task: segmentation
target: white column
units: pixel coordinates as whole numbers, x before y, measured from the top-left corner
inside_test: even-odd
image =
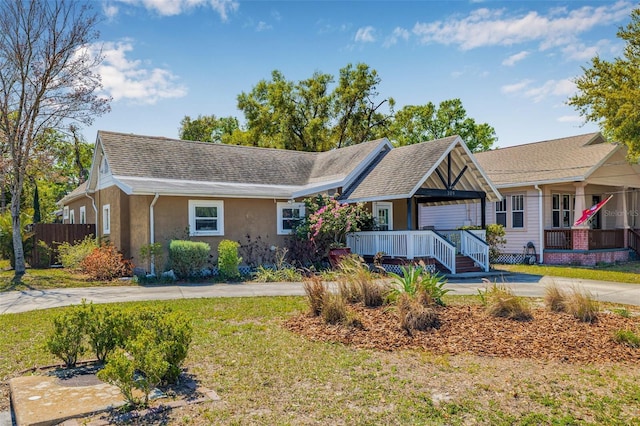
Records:
[[[582,216],[583,212],[586,208],[585,194],[585,190],[586,182],[577,182],[573,184],[576,188],[575,193],[575,198],[574,219],[573,217],[574,222]],[[589,224],[588,221],[574,228],[589,228]]]

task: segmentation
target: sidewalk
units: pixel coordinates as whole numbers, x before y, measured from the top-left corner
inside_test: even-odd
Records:
[[[6,292],[0,294],[0,314],[7,314],[79,304],[84,298],[87,302],[100,303],[128,302],[150,300],[168,300],[198,298],[272,296],[305,296],[303,283],[261,283],[247,282],[235,284],[199,284],[107,287],[96,287]],[[640,285],[590,280],[584,280],[547,276],[515,274],[498,277],[492,277],[491,281],[509,286],[516,295],[531,297],[543,297],[546,285],[554,283],[560,288],[570,290],[573,286],[591,292],[594,297],[601,301],[640,306]],[[449,294],[460,295],[470,295],[477,294],[478,289],[484,289],[486,285],[479,277],[470,279],[451,279],[445,287],[454,290]]]

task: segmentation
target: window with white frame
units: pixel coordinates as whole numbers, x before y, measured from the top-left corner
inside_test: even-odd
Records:
[[[389,231],[393,230],[393,204],[390,202],[373,202],[373,216],[377,229],[383,231]]]
[[[495,203],[496,223],[497,224],[501,225],[506,228],[507,224],[507,201],[506,197],[502,200]]]
[[[277,205],[277,235],[287,235],[292,233],[296,225],[305,215],[305,203],[299,203],[279,202]]]
[[[512,219],[511,228],[524,228],[524,195],[520,194],[516,195],[511,195],[511,205]]]
[[[570,228],[573,222],[573,211],[575,200],[575,196],[571,194],[552,194],[552,227],[557,228]]]
[[[63,209],[63,221],[69,219],[69,207],[67,206],[66,205]]]
[[[110,208],[110,204],[107,204],[103,206],[102,213],[102,224],[103,234],[110,234],[111,222]]]
[[[80,224],[86,224],[86,207],[84,206],[80,206],[79,210],[79,214]]]
[[[189,200],[189,233],[193,236],[220,236],[224,235],[224,224],[223,201],[217,200]]]
[[[69,212],[69,223],[71,224],[75,224],[75,210],[73,209],[72,208]]]

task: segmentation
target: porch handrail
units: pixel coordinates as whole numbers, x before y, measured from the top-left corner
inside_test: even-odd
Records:
[[[416,231],[366,231],[347,234],[347,244],[353,252],[360,255],[373,256],[380,252],[393,257],[404,257],[408,259],[413,259],[417,257],[432,257],[437,260],[455,275],[456,246],[445,238],[430,230]]]
[[[474,233],[464,230],[461,235],[461,253],[464,255],[469,257],[482,267],[485,272],[489,272],[489,245]]]

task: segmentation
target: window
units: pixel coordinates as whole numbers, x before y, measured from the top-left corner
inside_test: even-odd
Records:
[[[552,194],[552,227],[557,228],[570,228],[573,222],[573,210],[576,196],[568,194]]]
[[[197,200],[189,200],[189,233],[193,236],[224,236],[223,201]]]
[[[86,224],[86,208],[85,206],[81,206],[79,209],[80,220],[80,224]]]
[[[511,198],[512,222],[512,228],[524,228],[524,195],[512,195]]]
[[[109,173],[109,166],[106,158],[103,157],[100,167],[100,172],[101,174],[105,174]]]
[[[393,230],[393,204],[390,202],[374,202],[373,205],[373,214],[375,223],[378,230],[384,231],[388,231]]]
[[[102,224],[103,228],[103,234],[110,234],[110,227],[111,223],[110,216],[110,206],[111,205],[107,204],[103,206]]]
[[[73,209],[71,209],[69,213],[69,223],[71,224],[75,224],[75,210]]]
[[[63,221],[69,219],[69,207],[67,206],[66,205],[63,209]]]
[[[507,203],[506,198],[502,198],[504,199],[495,203],[496,217],[496,224],[502,225],[502,226],[506,228],[507,224]]]
[[[291,203],[279,202],[277,205],[277,235],[284,235],[291,234],[295,226],[305,215],[305,203]]]

